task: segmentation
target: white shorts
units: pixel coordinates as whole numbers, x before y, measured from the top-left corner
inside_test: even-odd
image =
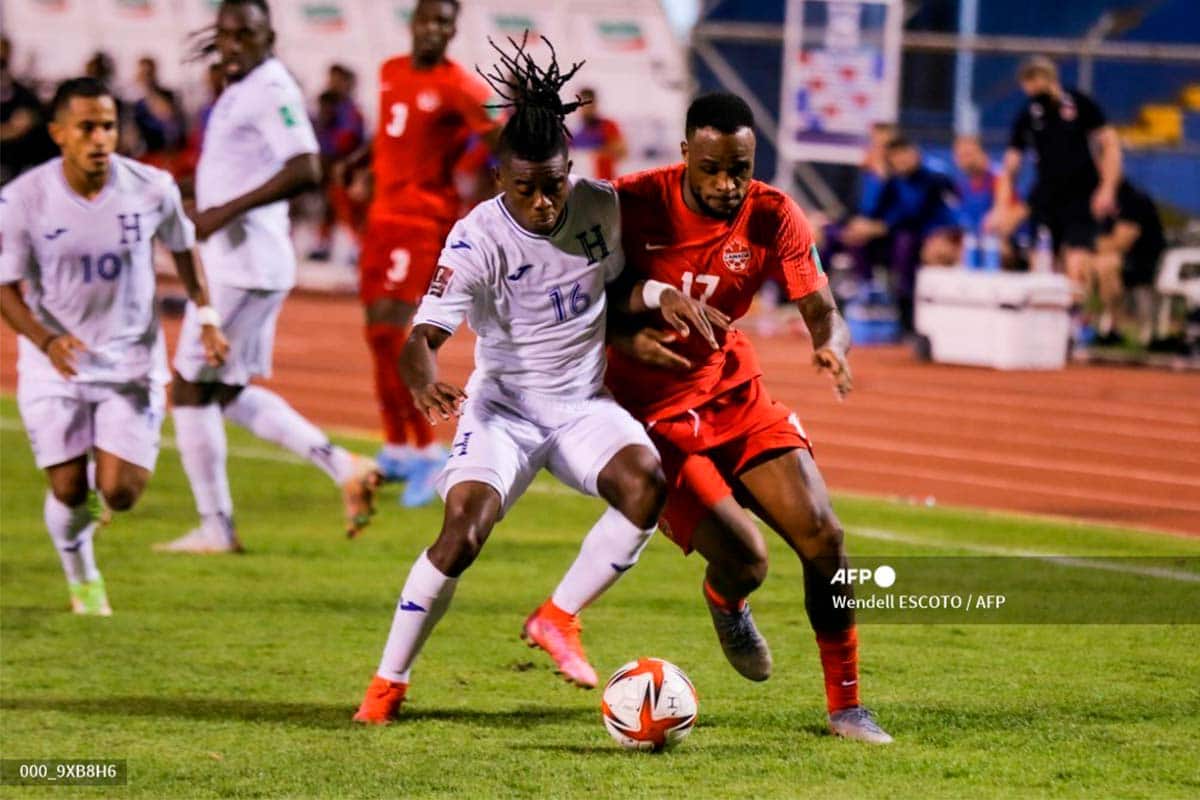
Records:
[[[41,469],[71,461],[96,447],[134,465],[153,471],[159,451],[161,427],[165,414],[165,392],[163,383],[152,381],[120,384],[84,383],[45,379],[18,381],[17,399],[20,414],[28,434],[37,467]]]
[[[495,488],[502,501],[501,517],[507,512],[528,487],[538,471],[544,467],[565,484],[588,495],[597,495],[597,481],[600,472],[619,451],[630,445],[644,446],[657,456],[657,451],[642,425],[608,395],[570,403],[556,403],[548,413],[522,408],[494,398],[475,395],[464,404],[446,466],[438,477],[437,488],[443,500],[453,485],[468,481],[482,482]]]
[[[247,386],[253,376],[270,377],[275,330],[278,316],[288,291],[245,289],[215,284],[209,286],[210,302],[222,319],[222,330],[231,347],[224,363],[220,368],[208,366],[200,335],[201,327],[196,318],[196,307],[190,301],[187,305],[173,364],[180,376],[193,383],[217,383],[236,386]]]

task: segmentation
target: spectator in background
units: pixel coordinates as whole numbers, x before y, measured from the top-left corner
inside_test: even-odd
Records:
[[[877,122],[872,124],[868,137],[868,141],[864,158],[859,170],[859,200],[857,208],[859,216],[867,216],[876,205],[889,176],[887,161],[887,146],[890,141],[900,135],[898,125],[890,122]]]
[[[886,164],[890,176],[879,193],[875,203],[865,214],[852,218],[841,230],[841,240],[849,247],[861,247],[883,239],[887,244],[887,259],[901,316],[901,324],[907,331],[912,329],[913,292],[917,267],[921,264],[951,265],[957,262],[961,246],[961,232],[954,209],[957,203],[953,184],[947,176],[923,166],[919,147],[905,136],[899,134],[886,146]]]
[[[572,133],[572,150],[577,157],[587,153],[587,161],[580,159],[578,172],[588,177],[606,180],[611,180],[617,176],[617,164],[628,154],[628,147],[620,128],[614,120],[600,116],[595,89],[583,88],[578,96],[583,105],[579,108],[581,123]]]
[[[1024,62],[1017,73],[1020,86],[1028,100],[1014,122],[997,186],[996,209],[988,218],[988,228],[1006,237],[1013,231],[1005,215],[1015,196],[1014,184],[1025,150],[1035,150],[1037,179],[1029,201],[1034,226],[1048,228],[1067,274],[1081,289],[1087,285],[1089,256],[1093,250],[1100,222],[1117,211],[1116,196],[1122,173],[1122,157],[1118,135],[1096,103],[1090,97],[1061,85],[1055,63],[1044,57],[1034,57]]]
[[[327,85],[318,98],[317,111],[313,122],[322,161],[324,177],[320,191],[321,200],[316,245],[308,257],[318,260],[352,261],[357,257],[354,232],[364,221],[365,209],[354,204],[341,180],[334,179],[335,166],[352,155],[364,145],[366,138],[364,118],[353,97],[357,81],[355,72],[343,65],[334,63],[329,69]],[[334,247],[335,232],[341,226],[346,233],[339,241],[349,242],[349,247]],[[334,249],[341,251],[335,256]]]
[[[140,96],[133,102],[132,117],[140,139],[141,149],[138,156],[141,160],[174,173],[178,171],[176,160],[185,150],[187,143],[186,122],[182,106],[175,92],[160,84],[156,60],[150,57],[141,57],[138,62],[136,81]]]
[[[329,67],[327,84],[322,96],[328,95],[326,102],[330,103],[331,125],[328,129],[333,131],[337,141],[330,143],[332,150],[339,150],[339,158],[352,152],[366,141],[366,131],[364,117],[355,97],[357,78],[355,71],[344,65],[335,63]],[[347,148],[347,143],[353,141],[352,145]],[[318,129],[319,141],[321,133]]]
[[[958,197],[958,213],[959,221],[965,232],[981,234],[984,220],[994,204],[996,177],[978,136],[970,134],[956,136],[953,148],[953,158],[957,172],[955,184]]]
[[[117,149],[118,154],[126,156],[135,156],[140,148],[140,135],[133,121],[128,102],[122,96],[117,88],[115,60],[106,52],[97,50],[84,65],[84,74],[103,83],[111,91],[117,110],[119,131]]]
[[[1085,279],[1089,285],[1094,284],[1103,306],[1103,311],[1096,324],[1096,345],[1119,345],[1124,341],[1115,328],[1126,289],[1153,285],[1157,275],[1159,261],[1166,246],[1164,231],[1158,212],[1151,198],[1127,181],[1122,181],[1118,188],[1115,218],[1108,220],[1096,241],[1096,253],[1086,260]]]
[[[46,129],[47,117],[41,102],[33,91],[16,80],[11,71],[11,43],[7,37],[0,37],[0,185],[6,183],[26,170],[43,162],[56,155],[57,150]]]

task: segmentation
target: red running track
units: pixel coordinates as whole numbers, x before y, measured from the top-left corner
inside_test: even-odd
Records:
[[[833,489],[896,497],[935,498],[938,503],[1039,513],[1200,535],[1200,374],[1116,367],[1074,365],[1060,372],[1004,372],[918,363],[901,347],[862,348],[852,355],[857,387],[848,402],[837,402],[828,381],[809,368],[809,342],[793,335],[757,338],[770,392],[797,411],[814,441],[822,470]],[[273,386],[316,423],[333,428],[379,431],[370,366],[356,299],[296,293],[285,305],[277,335]],[[444,346],[441,360],[446,378],[463,381],[471,368],[473,339],[465,329]],[[15,389],[15,339],[7,329],[0,339],[0,387],[9,392]],[[172,350],[178,323],[167,321]]]

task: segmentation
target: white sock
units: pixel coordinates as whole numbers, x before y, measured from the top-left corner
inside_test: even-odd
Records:
[[[577,614],[616,582],[624,572],[634,565],[656,529],[641,530],[614,508],[610,507],[595,524],[583,541],[579,554],[553,593],[552,602],[560,609],[571,614]]]
[[[224,410],[225,415],[260,438],[275,443],[308,460],[320,468],[336,482],[341,483],[349,478],[355,462],[350,454],[342,448],[332,444],[324,433],[292,408],[281,396],[261,387],[248,385]]]
[[[95,562],[92,541],[95,525],[86,501],[75,507],[70,507],[58,500],[51,491],[47,491],[44,504],[44,520],[48,531],[58,553],[65,574],[69,582],[74,583],[94,580],[100,575]]]
[[[185,472],[188,478],[198,511],[202,518],[220,513],[231,517],[233,509],[226,468],[227,442],[225,429],[219,406],[215,404],[200,406],[176,406],[173,410],[176,440]]]
[[[429,560],[426,552],[422,552],[410,571],[400,597],[377,674],[381,677],[393,681],[408,682],[412,665],[430,633],[450,605],[458,580],[444,575]]]

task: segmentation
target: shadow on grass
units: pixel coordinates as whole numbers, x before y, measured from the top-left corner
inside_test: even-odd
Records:
[[[175,718],[202,721],[232,721],[270,723],[325,729],[348,729],[355,727],[350,720],[355,708],[352,704],[329,704],[195,697],[118,696],[99,698],[76,698],[34,695],[0,698],[0,709],[19,711],[53,711],[76,715],[89,715]],[[502,729],[526,728],[532,725],[559,724],[589,719],[595,715],[591,709],[539,706],[523,706],[509,710],[449,709],[430,708],[405,710],[397,722],[398,727],[427,720],[457,723],[472,726]]]

